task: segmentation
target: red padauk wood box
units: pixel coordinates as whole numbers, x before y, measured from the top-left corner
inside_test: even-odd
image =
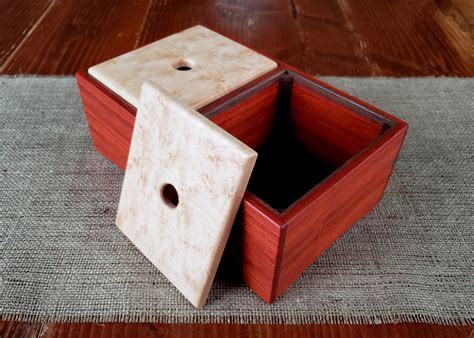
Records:
[[[266,302],[271,302],[281,295],[328,247],[358,220],[366,215],[380,200],[386,187],[408,127],[405,122],[387,113],[276,60],[278,67],[200,108],[199,112],[258,152],[258,158],[220,265],[221,276],[238,271],[248,285]],[[86,69],[75,74],[95,148],[122,169],[125,169],[136,113],[136,108],[89,74]]]

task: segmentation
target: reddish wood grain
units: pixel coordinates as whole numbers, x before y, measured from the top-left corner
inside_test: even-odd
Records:
[[[393,125],[386,133],[379,137],[384,123],[357,114],[348,108],[316,93],[306,86],[300,85],[296,80],[293,89],[290,117],[300,138],[304,129],[303,138],[317,156],[330,160],[340,166],[345,163],[338,171],[281,215],[272,209],[263,201],[248,193],[244,201],[244,206],[254,197],[252,204],[254,209],[244,210],[243,232],[249,235],[242,238],[244,278],[254,290],[265,300],[271,302],[287,288],[304,270],[311,263],[355,222],[373,208],[380,199],[392,170],[393,165],[408,127],[405,123],[336,89],[325,85],[329,91],[375,111]],[[275,261],[262,260],[260,264],[252,259],[259,256],[259,249],[272,252],[271,256]],[[228,131],[235,135],[244,127],[226,125]],[[221,112],[218,121],[225,121],[227,112],[237,110],[234,106],[228,110]],[[273,229],[274,225],[281,228],[278,233],[265,233],[262,229],[266,228]],[[279,239],[277,250],[270,250],[264,247],[269,244],[275,245],[275,238]],[[247,108],[240,113],[252,117],[252,108]],[[326,153],[319,151],[323,147],[331,148],[332,152]],[[262,286],[268,287],[272,279],[271,290],[264,290]],[[267,227],[262,219],[273,225]],[[245,137],[239,136],[245,141]]]
[[[88,122],[92,140],[96,149],[122,169],[125,170],[128,156],[136,113],[136,109],[126,102],[115,95],[89,76],[86,71],[79,71],[76,75],[79,90]]]
[[[284,292],[300,275],[304,270],[308,266],[359,219],[365,215],[377,204],[381,197],[391,173],[393,165],[406,132],[406,126],[404,125],[387,134],[367,153],[343,167],[314,191],[300,201],[299,212],[289,213],[286,225],[286,239],[283,246],[280,277],[277,284],[276,297]]]
[[[0,28],[0,49],[5,57],[0,58],[0,72],[6,74],[74,74],[78,69],[90,66],[196,24],[204,24],[311,74],[358,76],[412,76],[441,75],[474,76],[474,37],[472,23],[474,12],[473,2],[468,0],[402,0],[398,1],[384,0],[359,1],[355,0],[334,1],[288,0],[214,0],[210,1],[192,0],[162,1],[158,0],[110,1],[62,0],[16,1],[1,1],[0,14],[3,24]],[[50,3],[47,11],[44,6]]]
[[[96,149],[122,169],[125,170],[136,113],[136,108],[117,96],[89,75],[86,70],[81,70],[76,73],[77,83],[89,125],[92,139]],[[263,135],[252,132],[247,135],[248,128],[259,129],[269,123],[268,119],[270,115],[259,115],[275,105],[275,98],[267,100],[275,92],[275,88],[268,88],[268,93],[262,97],[250,96],[256,100],[245,100],[243,105],[230,110],[227,116],[218,116],[215,112],[216,108],[222,109],[230,100],[248,95],[247,91],[266,80],[271,79],[282,71],[276,69],[250,82],[246,85],[199,109],[201,113],[213,119],[217,119],[226,129],[235,131],[238,138],[245,136],[250,145],[254,142],[256,146]],[[241,115],[243,110],[252,113],[253,124],[246,126],[242,123],[242,118],[247,115]],[[258,139],[251,140],[248,135],[252,135]],[[246,109],[248,105],[252,106],[251,110]]]
[[[82,67],[88,67],[129,51],[136,47],[137,34],[141,31],[150,2],[149,0],[141,0],[129,1],[125,0],[109,1],[67,0],[52,0],[52,4],[44,16],[28,34],[20,46],[14,50],[8,60],[1,69],[2,73],[14,74],[19,73],[54,74],[74,73]],[[29,0],[28,4],[34,3]]]
[[[327,162],[339,166],[357,154],[376,138],[382,129],[382,123],[371,120],[354,112],[338,103],[320,95],[316,95],[310,88],[296,82],[294,85],[293,94],[291,102],[291,118],[295,126],[298,137],[316,154]]]
[[[212,119],[214,122],[251,147],[257,149],[264,141],[269,134],[272,126],[276,107],[276,100],[278,87],[276,81],[266,88],[244,99],[238,104],[226,109],[225,114],[216,114]]]
[[[203,108],[201,112],[229,132],[257,150],[275,130],[279,114],[287,114],[290,120],[282,123],[292,125],[295,134],[312,153],[314,157],[333,164],[337,170],[319,184],[307,187],[308,193],[301,197],[288,210],[275,210],[270,202],[259,197],[261,190],[256,192],[248,191],[243,198],[241,217],[234,227],[240,227],[240,237],[234,247],[240,254],[238,262],[244,279],[254,291],[270,303],[297,279],[301,272],[356,221],[372,209],[381,197],[407,128],[405,123],[340,91],[287,66],[282,66],[271,73],[267,74],[235,92]],[[134,121],[135,109],[120,99],[83,72],[78,72],[77,78],[95,146],[106,156],[121,167],[125,167]],[[279,82],[285,76],[294,78],[287,112],[281,110]],[[292,177],[279,177],[291,184]],[[274,168],[263,168],[271,175]],[[272,186],[282,185],[283,181],[274,182]],[[367,110],[356,112],[354,106]],[[285,153],[281,153],[281,161],[285,161]],[[277,140],[288,136],[276,135]],[[382,129],[386,125],[392,125],[388,130]],[[288,68],[290,74],[283,75]],[[297,149],[287,149],[291,153]],[[286,193],[278,190],[274,193]]]
[[[280,244],[283,240],[284,234],[284,230],[280,225],[273,213],[266,208],[253,194],[247,192],[243,200],[242,205],[243,212],[241,224],[235,224],[242,227],[242,236],[240,244],[241,260],[241,266],[242,276],[244,280],[249,286],[253,290],[266,302],[271,303],[275,297],[274,292],[277,279],[277,273],[279,269],[280,253]]]
[[[376,74],[384,76],[427,76],[451,75],[474,76],[472,17],[474,13],[474,2],[467,0],[382,1],[374,0],[361,2],[356,0],[338,1],[312,1],[308,0],[280,1],[221,1],[198,7],[194,1],[168,1],[166,11],[160,12],[161,1],[150,0],[148,9],[132,9],[131,16],[120,15],[121,7],[110,7],[110,2],[78,2],[76,7],[64,6],[47,15],[46,5],[65,3],[61,0],[41,1],[1,1],[0,54],[0,74],[74,74],[78,68],[86,67],[194,24],[207,22],[216,28],[250,44],[311,74],[365,76]],[[307,326],[235,326],[209,325],[204,329],[199,325],[133,324],[37,324],[13,322],[2,322],[0,332],[1,337],[33,335],[58,336],[81,334],[86,337],[124,335],[133,336],[128,332],[137,332],[141,335],[226,336],[272,336],[276,335],[299,336],[400,336],[426,336],[471,337],[472,328],[443,326],[427,324],[407,324],[368,326],[363,325]],[[105,28],[114,19],[113,25],[121,29],[112,34]],[[103,17],[82,14],[91,8]],[[111,40],[105,44],[100,37],[103,33]],[[345,18],[342,8],[350,9],[350,15]],[[58,53],[72,45],[73,50]],[[31,35],[38,43],[30,43]],[[81,35],[84,26],[88,35]],[[285,39],[277,38],[282,31]],[[46,55],[53,55],[50,61]]]
[[[4,0],[0,2],[0,21],[2,24],[0,30],[0,69],[3,64],[8,62],[10,56],[15,50],[19,49],[30,31],[35,29],[35,27],[41,19],[48,11],[52,4],[52,0],[39,0],[35,1],[25,0]]]
[[[262,324],[258,325],[252,324],[241,325],[235,324],[175,324],[153,323],[48,323],[9,322],[0,321],[0,336],[5,338],[22,337],[40,337],[44,338],[63,337],[80,337],[85,338],[108,337],[191,337],[199,338],[270,337],[318,337],[325,338],[354,337],[367,338],[372,337],[383,338],[390,337],[407,338],[411,337],[428,338],[434,337],[457,338],[465,338],[472,337],[473,327],[467,326],[447,326],[431,324],[409,323],[370,325],[274,325]]]

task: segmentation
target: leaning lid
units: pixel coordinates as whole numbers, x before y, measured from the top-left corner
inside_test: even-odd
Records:
[[[192,108],[197,109],[225,95],[277,67],[276,62],[242,45],[204,27],[198,25],[155,42],[92,67],[88,69],[89,74],[111,90],[134,106],[138,107],[141,87],[144,81],[149,80],[158,84],[175,97],[181,100]]]
[[[179,290],[195,307],[202,307],[205,303],[230,231],[258,154],[246,145],[152,82],[145,82],[142,89],[116,221],[117,226],[138,248]]]

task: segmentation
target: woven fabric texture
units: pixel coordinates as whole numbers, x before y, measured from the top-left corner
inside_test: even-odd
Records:
[[[357,223],[312,265],[286,293],[272,305],[266,304],[245,285],[215,281],[207,305],[201,310],[194,309],[184,298],[140,253],[113,224],[124,174],[93,148],[75,80],[70,77],[0,77],[1,183],[0,187],[1,271],[1,292],[0,311],[2,319],[66,321],[127,321],[281,323],[371,323],[413,321],[457,324],[473,323],[473,175],[474,81],[470,79],[440,78],[398,79],[323,78],[330,83],[406,120],[411,126],[385,195],[374,211]]]

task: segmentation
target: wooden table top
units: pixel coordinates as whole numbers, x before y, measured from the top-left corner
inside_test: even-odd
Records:
[[[470,0],[341,0],[337,1],[285,0],[210,0],[204,1],[176,0],[164,2],[159,0],[117,0],[111,1],[65,0],[1,0],[0,6],[0,74],[72,75],[80,68],[88,67],[194,25],[203,24],[235,38],[249,46],[311,74],[345,76],[456,76],[467,77],[474,76],[474,2]],[[125,324],[121,323],[99,324],[67,324],[12,322],[0,322],[0,337],[17,336],[38,336],[45,337],[68,336],[94,337],[143,336],[243,337],[306,336],[337,337],[408,336],[427,337],[472,337],[473,328],[468,326],[446,326],[408,323],[373,325],[260,325],[200,324]]]
[[[474,76],[474,2],[470,0],[368,0],[364,1],[352,0],[246,0],[204,1],[176,0],[163,2],[158,0],[122,0],[95,2],[84,0],[1,0],[0,5],[0,47],[0,74],[72,74],[80,68],[91,66],[196,24],[203,24],[234,38],[253,48],[283,61],[310,74],[352,76]]]

